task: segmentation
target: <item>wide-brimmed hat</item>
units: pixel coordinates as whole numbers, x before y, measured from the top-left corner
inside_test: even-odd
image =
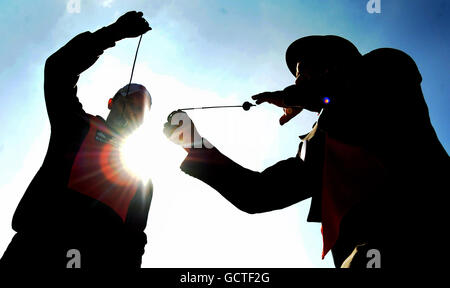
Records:
[[[333,35],[313,35],[300,38],[291,43],[286,52],[286,62],[289,69],[294,76],[296,76],[296,64],[303,59],[313,59],[322,61],[323,63],[331,61],[333,63],[343,63],[353,58],[361,56],[358,50],[351,42],[344,38]]]

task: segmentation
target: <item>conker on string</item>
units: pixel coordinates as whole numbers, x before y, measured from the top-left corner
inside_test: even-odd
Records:
[[[243,103],[242,108],[246,111],[248,111],[253,105],[254,107],[254,105],[250,103],[247,101]]]

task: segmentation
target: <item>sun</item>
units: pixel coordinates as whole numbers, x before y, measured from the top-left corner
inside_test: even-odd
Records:
[[[151,178],[149,166],[149,163],[151,163],[151,159],[148,159],[149,157],[148,149],[150,149],[151,141],[150,137],[145,133],[144,127],[140,127],[124,140],[120,151],[121,155],[121,160],[123,165],[125,169],[134,175],[138,176],[145,184]]]
[[[124,169],[141,179],[145,184],[151,179],[153,183],[155,179],[167,179],[173,176],[173,173],[179,172],[179,165],[185,155],[182,149],[170,142],[164,135],[162,131],[163,124],[150,118],[148,113],[145,114],[143,124],[125,139],[122,144],[120,149],[121,161]]]

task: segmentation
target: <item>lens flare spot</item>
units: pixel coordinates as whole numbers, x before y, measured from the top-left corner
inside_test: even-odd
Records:
[[[150,179],[150,175],[148,175],[146,167],[149,162],[145,159],[147,154],[145,152],[150,146],[147,138],[143,130],[139,128],[124,141],[121,148],[121,160],[123,165],[126,170],[142,179],[144,182],[149,179]]]
[[[151,161],[151,153],[149,153],[152,146],[151,136],[150,136],[148,124],[148,117],[146,112],[144,115],[144,120],[143,124],[132,133],[125,139],[121,145],[120,152],[120,156],[122,164],[127,171],[132,174],[140,178],[145,183],[150,179],[151,175],[150,169]]]

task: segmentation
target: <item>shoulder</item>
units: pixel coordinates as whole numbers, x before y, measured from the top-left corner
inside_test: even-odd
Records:
[[[378,74],[378,75],[391,77],[397,81],[402,80],[406,80],[420,83],[422,79],[417,66],[413,58],[406,53],[397,49],[389,48],[378,48],[362,56],[361,61],[362,67],[369,75]]]
[[[418,70],[417,66],[414,60],[406,53],[400,50],[391,48],[380,48],[372,51],[362,56],[364,62],[373,64],[374,65],[378,64],[383,64],[391,66],[396,66],[401,65],[399,66],[407,67],[414,70]]]
[[[410,59],[412,62],[412,58],[406,53],[400,50],[392,48],[377,48],[379,49],[372,50],[372,51],[368,53],[363,55],[363,57],[367,58],[370,57],[394,57],[406,59]]]

